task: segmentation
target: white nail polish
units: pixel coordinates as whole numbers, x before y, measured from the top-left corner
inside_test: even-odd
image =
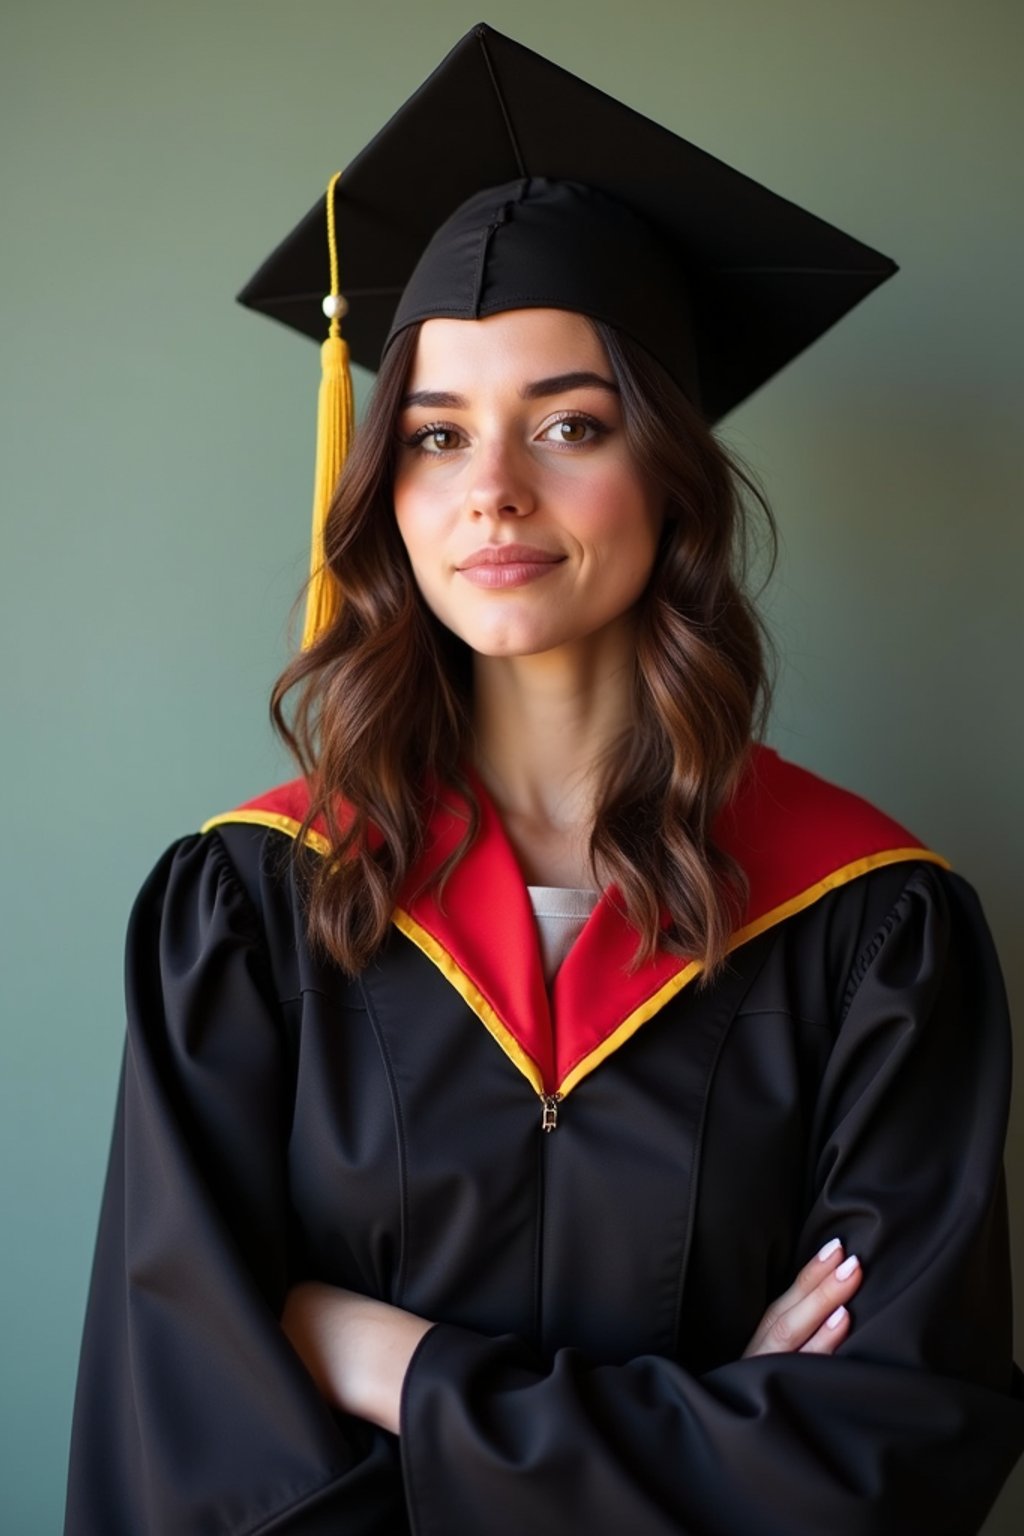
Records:
[[[841,1246],[841,1240],[838,1238],[833,1238],[824,1245],[819,1251],[817,1255],[818,1260],[824,1260],[830,1256],[837,1248]]]
[[[858,1256],[854,1254],[845,1259],[837,1268],[834,1273],[836,1279],[844,1280],[852,1275],[858,1264]]]
[[[826,1319],[826,1326],[834,1330],[841,1322],[846,1315],[846,1308],[841,1305]]]

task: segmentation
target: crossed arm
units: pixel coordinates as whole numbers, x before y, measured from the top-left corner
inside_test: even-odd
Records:
[[[433,1323],[407,1311],[342,1288],[309,1280],[291,1288],[281,1318],[282,1328],[322,1393],[335,1406],[397,1435],[399,1431],[399,1412],[403,1381],[414,1351]],[[855,1255],[845,1257],[840,1239],[832,1239],[798,1274],[792,1286],[767,1308],[742,1357],[784,1352],[832,1355],[850,1329],[849,1302],[862,1280],[862,1269]]]

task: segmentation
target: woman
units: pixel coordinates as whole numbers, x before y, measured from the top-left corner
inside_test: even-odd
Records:
[[[876,809],[760,745],[768,694],[762,630],[741,584],[743,476],[677,378],[629,331],[559,298],[566,218],[607,220],[607,240],[637,238],[601,196],[545,181],[469,210],[487,246],[471,277],[486,314],[438,298],[467,230],[463,204],[408,281],[386,342],[374,394],[330,510],[324,540],[335,613],[276,685],[273,712],[303,775],[175,842],[142,889],[129,925],[129,1044],[83,1350],[69,1491],[67,1536],[91,1532],[590,1532],[828,1533],[976,1531],[1024,1443],[1024,1384],[1011,1356],[1003,1150],[1010,1040],[998,964],[976,895],[942,859]],[[520,231],[557,275],[522,304]]]

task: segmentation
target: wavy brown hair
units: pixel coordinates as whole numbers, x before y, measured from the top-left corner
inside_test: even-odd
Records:
[[[661,950],[703,961],[702,986],[718,974],[748,890],[743,870],[710,836],[714,817],[737,783],[749,748],[767,722],[775,668],[773,645],[746,587],[753,553],[767,554],[766,582],[777,559],[777,532],[770,504],[751,471],[713,435],[704,418],[646,350],[604,322],[592,320],[619,386],[626,438],[635,458],[665,490],[667,513],[650,579],[636,606],[635,717],[598,764],[601,787],[588,845],[592,870],[598,858],[623,896],[625,915],[639,934],[633,969]],[[480,809],[463,768],[473,749],[472,651],[425,605],[399,533],[392,500],[398,417],[420,330],[417,324],[400,333],[386,355],[329,510],[325,539],[326,561],[343,594],[337,618],[312,647],[295,655],[273,685],[270,718],[310,784],[310,807],[295,844],[296,856],[314,819],[321,816],[333,851],[309,865],[307,924],[310,943],[352,975],[363,969],[387,936],[396,898],[422,851],[430,804],[429,779],[452,786],[468,803],[467,831],[437,875],[437,897],[479,829]],[[766,539],[755,542],[750,510],[761,512]],[[660,902],[669,910],[671,929],[660,929]],[[289,721],[284,703],[298,689]]]

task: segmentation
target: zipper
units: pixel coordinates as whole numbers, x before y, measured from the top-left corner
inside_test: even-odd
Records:
[[[542,1107],[541,1128],[543,1132],[552,1132],[557,1128],[559,1111],[558,1107],[562,1097],[561,1093],[548,1094],[540,1094]]]
[[[534,1338],[542,1346],[544,1334],[543,1302],[544,1276],[545,1234],[547,1218],[547,1201],[548,1161],[550,1156],[555,1156],[546,1134],[539,1138],[538,1152],[537,1220],[534,1268]],[[553,1132],[559,1125],[559,1107],[562,1097],[560,1093],[540,1092],[542,1133]]]

